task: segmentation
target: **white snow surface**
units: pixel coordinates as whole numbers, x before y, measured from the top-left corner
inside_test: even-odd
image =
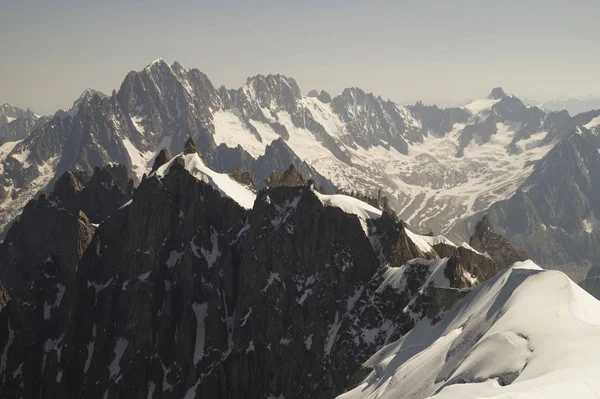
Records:
[[[249,127],[245,123],[235,112],[220,110],[213,113],[213,124],[215,128],[214,138],[216,145],[224,144],[229,147],[234,148],[238,145],[242,146],[247,152],[255,158],[257,158],[265,152],[266,146],[276,139],[280,137],[271,127],[259,121],[251,121],[252,125],[256,128],[260,136],[260,140],[251,132]]]
[[[493,99],[485,98],[483,99],[477,99],[472,101],[468,104],[463,107],[465,109],[471,113],[471,114],[475,115],[479,114],[484,111],[489,111],[492,107],[492,106],[500,101],[500,99]]]
[[[247,187],[241,184],[226,174],[217,173],[205,165],[198,154],[181,154],[176,156],[171,160],[156,170],[155,175],[161,178],[168,174],[173,163],[177,157],[183,157],[185,165],[185,169],[189,171],[193,176],[217,189],[222,195],[230,198],[246,209],[251,209],[256,198],[256,194]]]
[[[356,198],[340,194],[328,195],[322,194],[314,190],[312,191],[324,206],[331,206],[341,208],[345,213],[354,214],[361,220],[376,219],[382,215],[382,211]]]
[[[143,152],[139,150],[133,145],[129,139],[123,138],[122,140],[125,147],[131,160],[133,169],[139,179],[143,176],[143,174],[148,172],[151,166],[150,163],[154,158],[157,152],[153,151],[149,151]]]
[[[600,303],[559,271],[544,271],[530,261],[517,263],[500,275],[476,287],[435,325],[425,318],[399,340],[383,348],[368,360],[364,365],[374,370],[359,386],[339,396],[343,399],[389,399],[393,398],[418,399],[433,397],[443,399],[494,398],[518,399],[531,398],[598,398],[600,388]]]
[[[597,126],[600,126],[600,116],[596,116],[598,117],[593,118],[590,122],[583,126],[589,129],[593,128]]]
[[[417,234],[413,232],[406,228],[405,230],[408,236],[419,249],[420,250],[425,253],[431,252],[433,249],[432,247],[434,240],[429,240],[434,237],[428,237]]]

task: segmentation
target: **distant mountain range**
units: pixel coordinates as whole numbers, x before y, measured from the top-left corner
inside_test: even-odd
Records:
[[[580,113],[584,113],[590,111],[600,109],[600,97],[588,96],[586,97],[564,97],[540,103],[532,100],[527,101],[528,104],[541,106],[548,110],[553,111],[567,110],[572,115],[576,115]]]
[[[580,210],[558,220],[536,221],[538,228],[553,226],[559,231],[567,231],[569,239],[532,242],[521,238],[514,224],[523,222],[511,210],[493,211],[502,203],[527,190],[541,174],[539,167],[574,136],[592,137],[599,121],[594,112],[572,116],[565,111],[553,112],[527,104],[497,87],[485,98],[475,100],[464,106],[444,109],[419,103],[405,107],[357,88],[347,88],[338,96],[315,90],[304,96],[293,78],[278,75],[254,75],[239,89],[215,88],[206,75],[196,69],[186,70],[176,62],[170,65],[158,59],[142,70],[129,72],[119,89],[108,96],[87,89],[70,110],[58,112],[47,122],[1,146],[0,191],[2,225],[7,225],[37,192],[50,189],[59,176],[70,170],[93,171],[94,167],[110,163],[122,163],[131,172],[137,184],[150,169],[158,152],[164,147],[175,154],[188,137],[193,137],[209,167],[221,173],[247,170],[259,188],[273,170],[282,173],[292,164],[307,178],[312,179],[329,194],[341,189],[373,196],[385,195],[391,208],[414,229],[423,232],[448,233],[454,240],[464,240],[482,214],[490,213],[497,229],[506,233],[519,248],[531,253],[541,265],[564,269],[580,280],[597,258],[591,251],[572,251],[572,242],[593,239],[596,235],[590,206],[582,205]],[[534,208],[544,202],[557,200],[558,181],[569,181],[573,163],[584,169],[597,161],[591,152],[582,167],[576,156],[563,160],[569,167],[556,171],[565,178],[549,181],[546,192],[537,197]],[[588,190],[581,193],[583,203],[595,204],[596,193]],[[567,185],[560,188],[567,194],[582,187]],[[536,209],[537,214],[548,215],[549,209]],[[598,145],[591,139],[589,145]]]

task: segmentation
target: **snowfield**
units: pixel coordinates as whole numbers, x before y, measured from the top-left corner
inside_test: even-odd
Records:
[[[530,261],[517,263],[503,273],[473,289],[469,295],[450,311],[436,325],[426,318],[401,339],[381,349],[363,365],[374,370],[359,386],[339,396],[340,399],[387,398],[419,399],[431,397],[447,399],[488,398],[579,398],[599,398],[600,391],[600,303],[559,271],[544,271]]]
[[[296,104],[324,128],[326,133],[352,161],[350,165],[337,158],[323,142],[305,127],[295,126],[289,113],[276,107],[260,109],[266,119],[283,125],[289,133],[286,143],[294,153],[339,188],[371,194],[382,188],[399,217],[419,231],[433,231],[446,234],[462,220],[489,207],[492,203],[509,198],[531,173],[535,162],[543,157],[552,147],[552,142],[542,146],[538,145],[548,132],[539,132],[517,143],[519,154],[509,154],[507,150],[521,126],[517,124],[497,123],[497,131],[489,142],[481,144],[474,140],[464,149],[464,157],[457,158],[460,135],[466,124],[455,124],[452,131],[441,137],[433,133],[427,134],[422,142],[409,142],[408,154],[403,154],[392,147],[372,146],[368,148],[348,144],[351,136],[346,125],[334,111],[331,106],[311,97],[304,97]],[[216,111],[212,118],[215,129],[214,139],[217,145],[222,143],[232,148],[240,145],[255,158],[264,154],[266,146],[279,137],[269,124],[250,119],[250,126],[241,120],[234,110]],[[484,98],[476,100],[463,107],[473,115],[468,124],[488,116],[490,108],[500,100]],[[398,110],[406,119],[407,126],[421,126],[407,107],[397,106]],[[245,87],[250,99],[257,101],[249,87]]]

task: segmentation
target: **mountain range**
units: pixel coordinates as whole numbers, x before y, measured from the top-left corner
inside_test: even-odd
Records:
[[[488,218],[480,221],[469,243],[457,245],[442,236],[422,236],[411,231],[396,215],[344,194],[322,194],[293,167],[258,191],[230,175],[218,173],[208,167],[193,140],[187,140],[183,152],[171,158],[165,150],[136,188],[125,166],[111,165],[87,172],[65,172],[56,182],[54,190],[29,202],[0,245],[0,349],[0,394],[4,397],[167,397],[333,397],[352,387],[369,373],[362,365],[376,350],[402,337],[421,320],[437,321],[476,285],[488,280],[508,265],[526,258],[490,227]]]
[[[189,136],[194,138],[207,165],[219,174],[246,170],[259,189],[274,170],[281,174],[291,165],[329,194],[339,191],[385,196],[390,207],[416,231],[442,233],[455,241],[467,240],[477,221],[489,213],[495,228],[542,266],[561,269],[580,281],[598,258],[594,246],[598,238],[595,228],[596,193],[593,188],[594,167],[599,158],[596,135],[600,112],[594,111],[574,116],[565,111],[551,112],[525,103],[497,87],[487,96],[460,107],[443,109],[418,103],[412,106],[403,106],[357,88],[344,89],[337,97],[316,89],[304,96],[293,78],[277,75],[254,75],[239,89],[216,88],[202,72],[157,60],[142,70],[129,72],[118,90],[107,96],[87,89],[70,110],[57,112],[50,120],[22,131],[34,129],[1,144],[0,224],[7,226],[39,191],[49,192],[62,174],[73,169],[91,173],[95,167],[115,162],[126,166],[136,186],[148,172],[162,147],[176,154]],[[563,207],[568,198],[578,198],[574,207]]]
[[[534,397],[592,397],[600,387],[597,343],[600,333],[599,303],[560,271],[543,271],[494,230],[489,216],[479,220],[468,243],[456,244],[444,236],[416,234],[388,208],[381,209],[348,195],[322,193],[292,165],[281,175],[273,172],[258,191],[247,173],[222,174],[209,168],[193,139],[188,138],[177,156],[161,149],[150,170],[136,187],[125,165],[97,166],[92,173],[67,171],[58,178],[53,190],[31,199],[0,245],[0,391],[1,397],[88,398],[135,397],[156,398],[250,397],[255,398],[408,398]],[[595,268],[582,285],[594,286]]]
[[[14,125],[1,143],[1,212],[7,230],[0,248],[0,398],[134,398],[383,398],[592,397],[600,391],[600,362],[595,343],[600,336],[596,260],[600,110],[574,115],[529,106],[500,88],[464,107],[443,109],[419,103],[404,107],[353,87],[336,96],[314,89],[304,96],[293,79],[279,75],[255,76],[239,89],[214,88],[204,73],[158,60],[143,70],[129,73],[118,91],[109,96],[87,89],[69,110],[61,110],[45,120],[26,110],[0,128]],[[579,286],[561,271],[543,270],[535,263],[564,271],[581,281]]]

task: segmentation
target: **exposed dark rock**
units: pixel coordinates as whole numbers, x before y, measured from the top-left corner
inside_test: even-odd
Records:
[[[580,286],[597,299],[600,299],[600,266],[593,266],[589,271],[586,278],[580,282]]]
[[[193,138],[191,137],[189,137],[185,143],[184,154],[192,154],[197,153],[199,154],[198,148]]]
[[[241,183],[245,185],[254,189],[256,188],[251,176],[249,172],[247,171],[243,171],[243,172],[239,169],[235,169],[230,175],[232,178]]]
[[[122,165],[110,165],[103,168],[95,168],[91,177],[85,172],[67,172],[57,181],[54,191],[49,197],[56,206],[64,208],[73,213],[83,211],[93,223],[99,223],[131,199],[133,192],[133,182],[128,175],[127,168]]]
[[[153,166],[150,173],[154,172],[163,165],[170,161],[171,157],[170,157],[167,149],[166,148],[162,148],[155,158]]]
[[[492,228],[489,216],[485,215],[482,219],[476,226],[475,233],[471,238],[469,245],[473,248],[481,253],[486,253],[500,265],[508,266],[519,261],[523,261],[527,259],[527,255],[523,252],[515,250],[506,238],[494,232]]]
[[[283,139],[277,139],[267,146],[264,155],[258,158],[252,170],[253,180],[261,187],[263,183],[268,185],[279,184],[279,175],[284,173],[293,165],[295,170],[300,174],[305,181],[311,179],[315,181],[318,186],[322,187],[326,193],[332,193],[336,192],[335,186],[328,180],[319,174],[309,165],[298,157],[289,147]],[[276,171],[278,177],[273,180],[271,174]],[[271,183],[266,184],[266,180]]]
[[[437,253],[433,252],[429,253],[424,253],[419,248],[408,236],[405,223],[397,220],[396,216],[385,211],[380,218],[373,221],[373,228],[377,238],[378,245],[381,249],[381,254],[390,261],[390,266],[395,267],[401,266],[410,260],[416,258],[429,259],[438,257]]]
[[[455,123],[463,123],[467,121],[470,115],[467,111],[461,108],[451,108],[443,109],[439,108],[435,105],[428,106],[423,104],[422,102],[418,102],[410,108],[419,118],[426,129],[439,135],[443,135],[451,131]]]
[[[501,99],[508,95],[504,91],[501,87],[497,87],[493,89],[489,95],[488,98],[493,99]]]
[[[326,104],[331,102],[332,100],[331,96],[326,91],[322,90],[317,97],[321,102],[326,103]]]

